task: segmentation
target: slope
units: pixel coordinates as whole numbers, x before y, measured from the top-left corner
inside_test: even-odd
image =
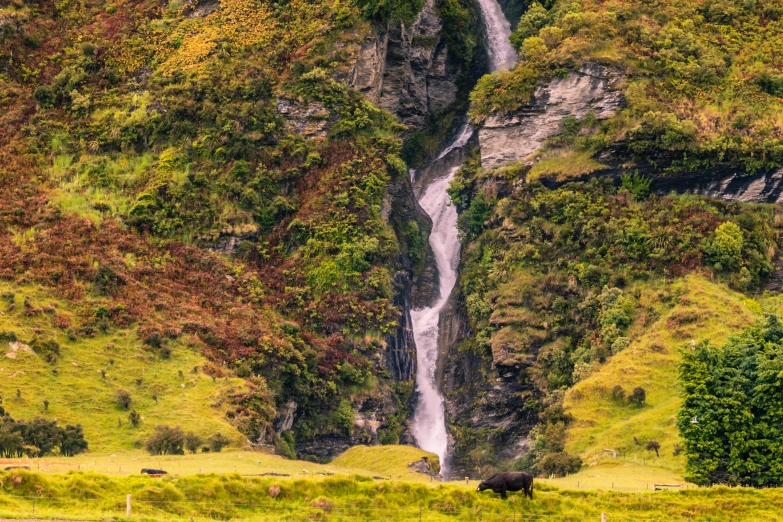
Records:
[[[568,430],[567,449],[583,456],[583,460],[590,465],[613,459],[604,449],[618,450],[620,459],[670,469],[678,473],[683,473],[684,459],[675,449],[682,446],[674,418],[680,406],[677,364],[680,350],[688,348],[692,340],[698,342],[706,338],[716,345],[724,342],[729,335],[754,322],[760,310],[759,305],[722,285],[698,276],[689,276],[668,284],[660,282],[644,288],[640,301],[653,304],[659,311],[661,318],[648,327],[637,325],[638,334],[628,348],[613,357],[593,374],[574,385],[565,395],[564,409],[575,418]],[[630,405],[625,399],[612,397],[615,386],[620,386],[628,396],[635,387],[643,387],[646,392],[646,403],[641,407]],[[660,458],[644,448],[651,439],[660,443]]]
[[[218,432],[230,438],[233,445],[244,446],[245,440],[225,415],[231,410],[231,401],[251,390],[244,380],[220,375],[222,370],[212,366],[193,345],[193,339],[186,335],[157,349],[142,342],[133,328],[117,329],[87,337],[69,338],[67,333],[53,325],[65,323],[74,313],[67,301],[56,299],[39,287],[1,284],[3,302],[0,319],[0,336],[4,341],[0,347],[0,396],[5,410],[15,418],[28,419],[38,416],[64,424],[81,424],[92,452],[100,454],[131,450],[142,445],[158,425],[180,426],[205,438]],[[55,341],[59,346],[59,356],[35,353],[32,348],[44,341]],[[122,390],[130,393],[130,406],[118,405],[117,393]],[[128,418],[131,410],[141,414],[140,426],[134,427]]]

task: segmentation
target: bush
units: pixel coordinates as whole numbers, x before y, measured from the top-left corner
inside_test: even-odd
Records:
[[[552,453],[547,454],[540,462],[536,464],[535,468],[537,472],[545,476],[553,475],[559,477],[578,472],[582,466],[582,462],[581,458],[563,451],[564,452]]]
[[[413,20],[421,10],[424,4],[424,0],[354,0],[361,10],[363,16],[367,18],[380,20],[409,21]]]
[[[42,340],[35,338],[29,343],[34,352],[43,358],[46,362],[54,364],[60,356],[60,345],[55,341],[50,339]]]
[[[626,393],[623,387],[619,385],[615,385],[613,389],[612,390],[612,398],[616,401],[621,402],[625,401]]]
[[[295,441],[293,435],[290,431],[286,431],[280,436],[276,436],[274,442],[275,454],[291,460],[296,460],[297,457],[295,449]]]
[[[642,407],[646,401],[646,390],[642,387],[635,387],[632,393],[628,398],[628,402],[638,407]]]
[[[185,435],[179,427],[160,426],[156,427],[155,432],[147,441],[145,445],[146,450],[152,455],[180,455],[184,454]]]
[[[658,441],[654,440],[650,440],[647,444],[645,448],[646,450],[651,451],[655,451],[656,455],[656,457],[659,457],[660,444]]]
[[[109,267],[105,265],[100,265],[93,277],[93,285],[94,289],[99,295],[108,296],[112,294],[120,285],[122,282],[121,278]]]
[[[719,271],[723,270],[728,271],[738,269],[742,261],[742,252],[744,240],[742,231],[738,225],[732,222],[725,222],[717,228],[711,240],[706,242],[704,250],[707,257],[715,269]]]
[[[208,443],[209,447],[212,452],[221,452],[224,448],[230,444],[230,440],[221,433],[217,433],[208,438]]]
[[[350,401],[343,399],[333,413],[334,424],[339,428],[348,431],[352,429],[355,423],[355,412],[352,407]]]
[[[184,444],[186,449],[191,453],[197,453],[200,448],[204,446],[204,442],[203,438],[199,436],[192,432],[188,432],[185,436],[185,440]]]
[[[116,403],[119,408],[124,409],[128,409],[131,403],[131,394],[125,390],[118,390],[116,396]]]
[[[129,421],[131,425],[135,428],[138,427],[141,421],[141,416],[137,411],[133,410],[129,413]]]

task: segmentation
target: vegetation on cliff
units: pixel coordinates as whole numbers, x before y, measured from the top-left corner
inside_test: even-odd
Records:
[[[359,389],[391,394],[382,357],[384,339],[394,327],[401,312],[393,306],[392,274],[398,265],[421,258],[424,241],[418,228],[384,210],[390,182],[408,177],[401,153],[401,126],[345,85],[358,43],[369,28],[359,5],[351,2],[233,0],[160,4],[141,0],[108,4],[100,2],[14,3],[0,13],[0,155],[7,159],[0,169],[0,277],[19,285],[35,284],[67,302],[68,314],[52,314],[51,336],[75,346],[123,331],[141,351],[163,358],[177,344],[203,354],[214,363],[197,370],[217,378],[235,375],[246,379],[249,389],[230,398],[229,420],[251,440],[269,441],[277,406],[296,401],[297,431],[302,437],[346,429],[330,412]]]
[[[489,359],[500,374],[512,372],[525,391],[524,404],[532,416],[539,415],[540,424],[531,434],[532,450],[519,465],[544,467],[544,457],[564,451],[566,431],[574,417],[561,407],[564,391],[599,370],[612,356],[624,351],[643,330],[657,322],[660,313],[647,293],[652,285],[694,273],[707,275],[744,292],[759,289],[773,269],[781,221],[778,208],[770,206],[752,206],[687,195],[652,196],[643,181],[629,176],[618,189],[611,180],[599,179],[548,189],[535,181],[515,183],[519,172],[513,168],[485,174],[475,161],[462,168],[449,191],[460,210],[460,227],[465,239],[460,285],[474,337],[463,342],[461,347]],[[630,401],[633,389],[628,388],[619,399]],[[470,436],[469,431],[455,429],[456,436]],[[481,401],[487,390],[478,392],[475,401]],[[674,329],[681,327],[674,321],[668,327]],[[685,316],[680,321],[696,321]]]
[[[728,0],[697,2],[623,0],[607,2],[588,0],[557,0],[553,2],[532,2],[522,16],[512,38],[520,53],[521,60],[514,71],[498,73],[481,81],[473,95],[472,117],[478,121],[492,114],[511,112],[527,104],[537,81],[560,75],[588,60],[613,67],[628,75],[623,90],[628,105],[615,116],[589,130],[589,140],[577,144],[580,151],[594,153],[619,142],[629,156],[660,164],[663,156],[675,171],[729,164],[752,172],[783,166],[783,140],[782,113],[783,74],[777,54],[783,38],[783,7],[776,0],[761,0],[739,3]]]

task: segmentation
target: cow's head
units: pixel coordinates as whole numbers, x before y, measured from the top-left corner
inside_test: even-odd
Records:
[[[476,491],[479,492],[483,491],[487,489],[490,489],[490,486],[485,483],[487,482],[483,481],[478,485],[478,486]]]

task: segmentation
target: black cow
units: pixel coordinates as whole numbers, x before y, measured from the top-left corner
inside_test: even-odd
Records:
[[[526,472],[502,472],[494,475],[488,479],[481,482],[476,490],[479,492],[489,489],[496,493],[500,494],[503,499],[507,498],[506,492],[516,492],[524,489],[524,495],[529,497],[532,501],[533,497],[532,491],[533,489],[533,475]]]
[[[153,476],[161,476],[167,474],[167,472],[162,470],[145,468],[141,470],[141,474],[145,474]]]

